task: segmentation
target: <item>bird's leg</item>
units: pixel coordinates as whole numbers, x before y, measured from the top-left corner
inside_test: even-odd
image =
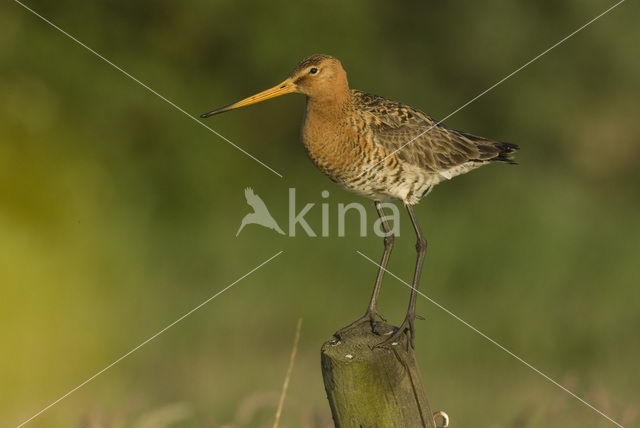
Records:
[[[416,219],[411,205],[405,204],[411,220],[417,239],[416,247],[417,253],[417,259],[415,267],[410,299],[407,313],[403,322],[399,328],[387,339],[376,346],[383,346],[398,340],[399,336],[408,331],[409,335],[409,342],[414,348],[414,323],[416,316],[415,309],[419,283],[423,264],[427,246],[427,242]]]
[[[380,265],[377,274],[372,294],[365,316],[369,316],[371,322],[372,330],[375,326],[375,317],[378,316],[385,322],[384,318],[377,311],[377,302],[383,279],[393,246],[395,238],[388,223],[380,202],[376,200],[375,206],[381,221],[382,226],[384,233],[384,250]]]
[[[360,318],[347,326],[337,331],[334,335],[339,338],[341,334],[365,322],[369,322],[374,333],[376,332],[375,327],[376,317],[386,321],[382,315],[377,310],[377,301],[381,287],[383,278],[394,242],[394,236],[388,223],[381,205],[380,201],[375,201],[375,207],[380,218],[384,234],[384,250],[381,262],[378,271],[371,298],[365,314]]]

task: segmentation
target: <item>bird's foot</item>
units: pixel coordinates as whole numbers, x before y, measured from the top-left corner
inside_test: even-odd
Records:
[[[341,339],[341,336],[346,332],[366,322],[370,323],[371,331],[375,334],[379,334],[376,328],[376,318],[381,319],[384,323],[387,320],[374,308],[371,309],[368,309],[366,313],[360,318],[348,325],[340,329],[333,334],[336,338]]]
[[[417,315],[412,312],[408,312],[402,324],[386,339],[377,345],[373,348],[383,347],[389,345],[394,345],[400,342],[402,338],[401,336],[406,333],[407,335],[407,351],[410,344],[411,348],[415,348],[415,335],[414,322],[416,318],[424,321],[424,317]]]

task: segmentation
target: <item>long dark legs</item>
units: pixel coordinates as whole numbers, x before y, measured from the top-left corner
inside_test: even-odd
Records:
[[[417,259],[414,272],[412,287],[407,313],[402,324],[396,332],[389,338],[382,342],[379,346],[385,345],[397,340],[398,336],[408,330],[410,343],[413,348],[414,344],[414,323],[416,316],[415,309],[418,290],[422,268],[426,252],[427,242],[416,219],[411,205],[405,204],[411,220],[417,239],[416,247],[417,253]]]
[[[417,221],[411,205],[405,204],[408,213],[417,238],[416,246],[417,256],[408,308],[405,318],[402,324],[392,335],[377,346],[383,346],[398,341],[400,335],[408,331],[409,337],[409,343],[413,348],[415,343],[414,323],[416,316],[415,310],[419,284],[424,260],[426,254],[427,242]],[[376,317],[382,318],[377,311],[377,302],[382,282],[393,246],[394,242],[394,238],[379,201],[375,202],[376,209],[381,220],[382,227],[385,233],[384,244],[384,251],[377,275],[370,301],[364,316],[336,332],[335,336],[340,337],[341,334],[365,322],[369,322],[373,331],[375,332],[375,327]]]
[[[416,301],[421,274],[427,247],[427,242],[416,219],[411,205],[406,205],[413,227],[417,237],[416,249],[417,251],[417,259],[415,268],[409,305],[406,319],[407,318],[415,319],[415,309]],[[413,347],[414,336],[413,328],[411,328],[411,341]]]
[[[394,236],[384,214],[380,201],[375,201],[375,207],[380,218],[382,227],[384,232],[384,250],[370,301],[364,316],[336,332],[335,335],[339,337],[340,334],[364,322],[369,322],[373,331],[375,332],[375,328],[376,316],[384,320],[384,319],[377,311],[377,302],[382,283],[383,278],[394,242]]]
[[[380,201],[375,201],[375,206],[381,221],[382,226],[384,233],[384,250],[379,269],[377,275],[371,299],[367,310],[367,314],[371,313],[376,314],[376,309],[377,301],[383,278],[394,242],[394,236],[385,217]]]

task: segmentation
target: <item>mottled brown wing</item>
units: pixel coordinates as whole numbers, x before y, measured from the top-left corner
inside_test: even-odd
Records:
[[[518,146],[492,141],[487,139],[456,131],[441,124],[422,112],[405,105],[376,96],[358,91],[353,92],[363,111],[370,114],[369,123],[373,130],[375,143],[383,146],[387,151],[392,152],[398,150],[395,154],[400,160],[433,172],[443,171],[468,162],[484,162],[494,160],[510,161],[505,150],[509,146]]]

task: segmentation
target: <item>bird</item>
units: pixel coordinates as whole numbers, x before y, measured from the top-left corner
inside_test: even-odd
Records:
[[[283,236],[285,234],[271,215],[262,199],[256,194],[254,192],[252,188],[249,187],[245,189],[245,197],[247,202],[255,211],[246,215],[242,219],[241,224],[236,234],[236,238],[240,234],[241,230],[248,224],[257,224],[274,230]]]
[[[384,249],[369,303],[363,316],[334,334],[338,339],[347,331],[367,321],[375,334],[377,317],[385,321],[377,309],[377,302],[383,278],[395,240],[384,213],[382,202],[391,199],[401,200],[407,211],[417,238],[416,247],[417,256],[408,307],[404,320],[387,339],[379,343],[381,347],[398,341],[404,333],[413,348],[415,341],[414,319],[422,317],[416,315],[416,301],[427,243],[412,208],[439,183],[493,162],[516,164],[512,156],[520,147],[515,144],[497,141],[452,129],[419,110],[399,102],[350,88],[346,72],[338,59],[330,55],[316,54],[302,60],[285,80],[271,88],[200,116],[205,118],[290,93],[299,93],[306,96],[306,105],[301,134],[302,143],[312,163],[332,180],[350,191],[373,200],[384,231]]]

